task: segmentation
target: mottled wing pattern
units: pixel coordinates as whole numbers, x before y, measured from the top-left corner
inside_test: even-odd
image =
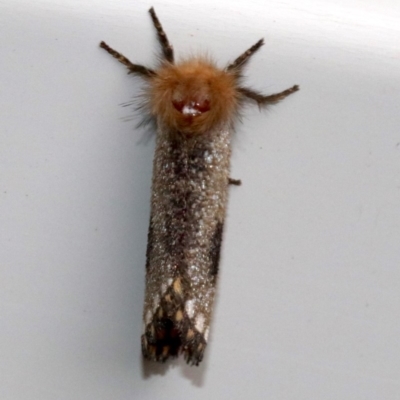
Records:
[[[207,343],[219,263],[223,229],[227,199],[230,150],[230,132],[227,128],[217,130],[207,137],[183,138],[176,139],[169,131],[159,130],[154,163],[153,180],[152,208],[148,239],[144,320],[144,332],[142,338],[143,353],[146,358],[163,361],[182,352],[189,363],[198,364],[201,360]]]

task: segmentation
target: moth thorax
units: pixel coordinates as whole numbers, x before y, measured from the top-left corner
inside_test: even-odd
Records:
[[[206,60],[194,59],[174,65],[166,64],[160,69],[152,81],[151,90],[151,103],[152,113],[162,121],[164,125],[173,130],[189,136],[200,135],[216,130],[222,124],[230,121],[236,109],[238,97],[236,87],[236,79],[234,75],[218,69],[211,63]]]

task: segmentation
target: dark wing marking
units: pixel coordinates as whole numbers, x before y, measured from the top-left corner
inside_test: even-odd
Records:
[[[181,295],[176,292],[171,286],[163,296],[159,306],[154,313],[151,321],[146,327],[141,339],[143,356],[147,359],[151,360],[164,362],[169,358],[177,357],[182,352],[188,364],[198,365],[202,360],[206,344],[204,337],[201,333],[197,331],[192,320],[187,315],[185,311],[182,307],[184,303]]]
[[[223,228],[223,223],[218,221],[217,225],[212,238],[211,241],[209,257],[210,256],[211,263],[210,266],[210,272],[212,276],[216,278],[216,277],[218,273],[220,257],[221,246],[222,242]]]
[[[154,234],[152,218],[151,216],[150,220],[148,234],[147,246],[146,255],[146,272],[149,268],[150,264],[150,259],[152,252],[154,244]]]

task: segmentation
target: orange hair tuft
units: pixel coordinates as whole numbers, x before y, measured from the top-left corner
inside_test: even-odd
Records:
[[[206,133],[223,123],[231,121],[239,103],[239,98],[236,86],[236,78],[234,74],[217,68],[213,63],[203,58],[194,58],[174,65],[166,62],[156,71],[156,75],[150,80],[150,109],[152,114],[159,118],[161,122],[173,130],[189,135],[194,135]]]

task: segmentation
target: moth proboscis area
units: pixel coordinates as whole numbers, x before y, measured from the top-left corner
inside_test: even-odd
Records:
[[[202,359],[208,339],[218,271],[229,184],[239,185],[241,181],[229,178],[231,146],[231,138],[240,108],[247,102],[252,102],[263,108],[277,103],[300,88],[296,85],[279,93],[267,95],[243,86],[243,70],[252,56],[263,44],[262,38],[223,69],[218,68],[209,57],[192,57],[175,62],[174,51],[152,7],[149,11],[155,28],[161,49],[161,58],[156,70],[134,63],[102,41],[100,46],[128,68],[128,72],[143,78],[146,85],[144,99],[140,108],[157,123],[156,146],[153,167],[151,209],[146,258],[146,285],[143,318],[142,351],[145,358],[158,361],[165,361],[182,353],[189,364],[198,365]]]

